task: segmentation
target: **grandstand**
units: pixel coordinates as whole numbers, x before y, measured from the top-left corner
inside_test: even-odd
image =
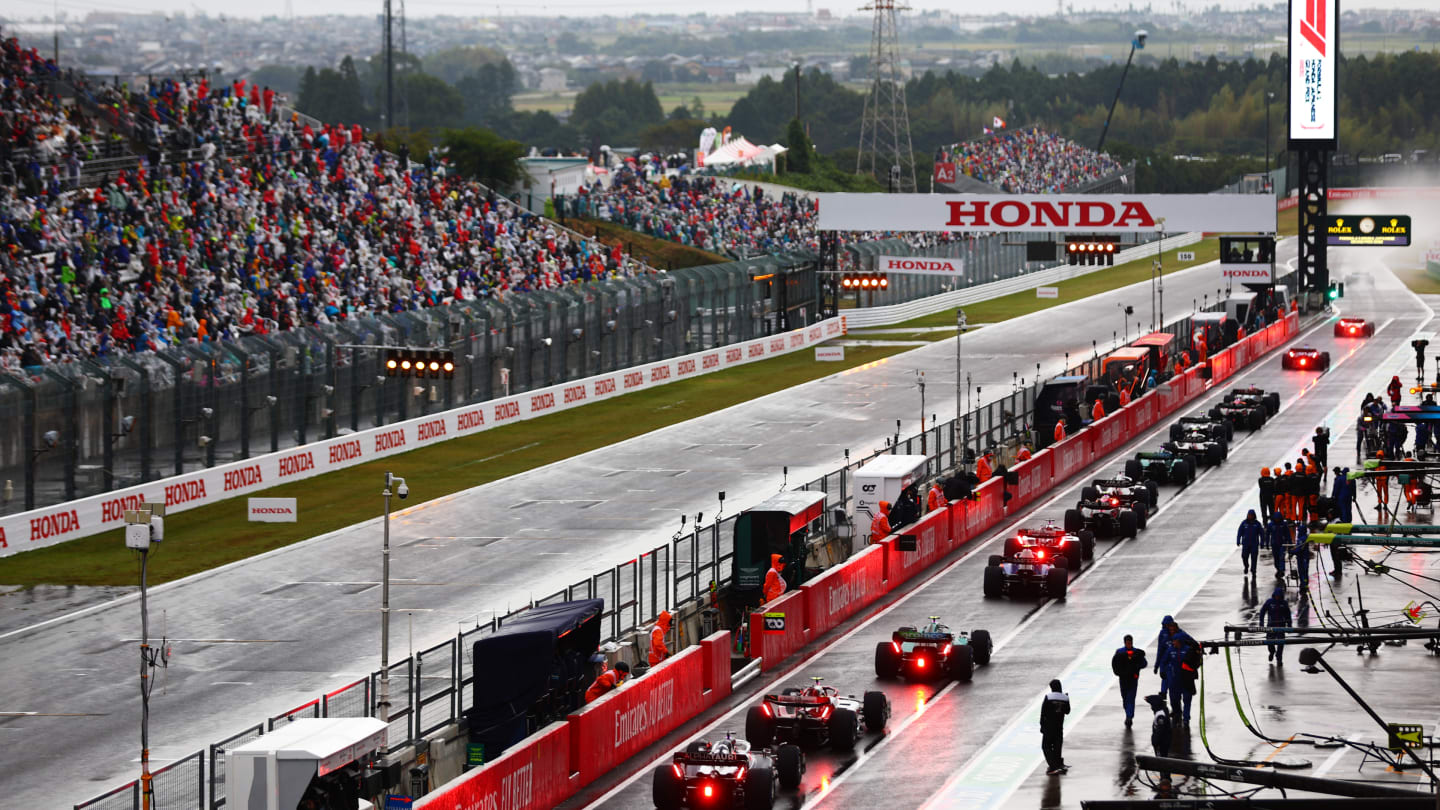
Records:
[[[0,364],[35,369],[49,364],[271,333],[373,313],[397,313],[445,304],[649,272],[618,248],[607,248],[512,204],[483,186],[448,173],[442,162],[413,163],[368,140],[359,126],[323,125],[284,109],[272,93],[237,82],[213,86],[205,77],[169,78],[143,86],[94,85],[9,39],[4,42],[0,76],[4,88],[3,171],[8,181],[0,192],[0,232],[11,249],[0,255]],[[85,171],[96,141],[107,143],[111,172]]]
[[[1035,125],[992,133],[942,149],[936,157],[936,163],[953,163],[956,169],[954,183],[937,184],[941,190],[968,193],[999,193],[1032,194],[1071,192],[1113,193],[1134,191],[1134,166],[1126,167],[1105,153],[1097,153],[1059,135]]]

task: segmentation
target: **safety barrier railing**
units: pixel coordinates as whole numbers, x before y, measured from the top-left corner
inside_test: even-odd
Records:
[[[662,610],[677,611],[709,599],[710,589],[728,586],[735,514],[701,525],[693,523],[666,543],[503,615],[482,622],[479,615],[453,638],[390,665],[390,721],[386,753],[395,752],[461,718],[471,706],[475,664],[471,650],[475,641],[536,605],[588,598],[605,599],[601,626],[608,629],[608,640],[617,640],[643,627]],[[794,488],[827,493],[826,528],[836,509],[849,513],[853,495],[852,476],[865,464],[884,454],[925,455],[929,478],[954,469],[981,451],[1028,438],[1033,405],[1041,386],[1039,381],[1023,384],[1015,381],[1009,394],[963,413],[958,420],[929,421],[925,431],[901,438],[898,433],[864,455],[849,456],[846,464]],[[321,696],[213,744],[208,749],[208,808],[224,807],[224,752],[298,717],[379,716],[380,672]],[[76,806],[76,810],[139,808],[139,785],[131,782]],[[1096,347],[1092,357],[1070,365],[1063,373],[1097,378],[1105,355]],[[207,752],[197,752],[173,764],[176,782],[191,779],[190,761],[205,761]],[[1166,326],[1164,330],[1183,339],[1189,334],[1191,320],[1188,316]]]

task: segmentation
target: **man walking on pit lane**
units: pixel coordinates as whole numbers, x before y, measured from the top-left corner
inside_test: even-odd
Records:
[[[1172,616],[1167,615],[1162,618],[1160,631],[1157,640],[1157,647],[1152,672],[1159,675],[1161,679],[1161,694],[1167,693],[1169,688],[1169,674],[1168,659],[1172,652],[1171,640],[1180,630]]]
[[[1042,749],[1048,765],[1047,775],[1057,775],[1065,773],[1069,767],[1064,763],[1062,754],[1064,719],[1070,712],[1069,696],[1062,691],[1061,681],[1056,679],[1049,682],[1050,691],[1042,700],[1040,719],[1040,725],[1042,736]]]
[[[1266,526],[1266,541],[1272,554],[1272,561],[1275,567],[1277,579],[1284,579],[1286,555],[1291,544],[1290,537],[1290,523],[1277,512],[1272,514],[1270,522]]]
[[[1189,725],[1192,700],[1196,690],[1196,683],[1202,661],[1198,643],[1186,633],[1179,631],[1171,640],[1173,651],[1167,662],[1171,668],[1170,687],[1169,696],[1172,716],[1179,716],[1183,725]]]
[[[1289,628],[1292,622],[1291,611],[1285,596],[1285,589],[1283,585],[1277,585],[1271,596],[1262,606],[1257,617],[1260,625],[1271,629],[1266,633],[1268,658],[1279,666],[1283,666],[1284,633],[1272,628]]]
[[[1244,571],[1253,577],[1256,573],[1258,565],[1258,554],[1261,542],[1264,537],[1265,529],[1256,516],[1255,510],[1249,510],[1247,516],[1240,525],[1237,531],[1237,544],[1242,550],[1242,563]]]
[[[1135,710],[1135,702],[1138,686],[1138,678],[1147,664],[1145,650],[1133,646],[1133,636],[1126,634],[1124,638],[1124,646],[1116,650],[1112,658],[1112,671],[1118,678],[1125,715],[1125,727],[1131,727]]]

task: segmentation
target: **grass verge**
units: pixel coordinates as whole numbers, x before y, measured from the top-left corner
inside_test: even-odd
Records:
[[[348,526],[378,513],[379,501],[368,497],[378,493],[386,469],[404,477],[417,499],[430,500],[545,465],[852,367],[874,362],[911,347],[850,347],[843,363],[814,361],[811,351],[803,351],[587,405],[578,409],[523,422],[260,492],[255,495],[298,498],[300,522],[293,524],[249,523],[242,497],[180,513],[167,518],[167,541],[151,560],[148,573],[151,584],[170,581]],[[0,559],[0,582],[24,586],[51,584],[98,586],[132,585],[138,583],[138,558],[125,548],[118,530]]]
[[[1059,297],[1055,299],[1037,298],[1034,288],[963,306],[968,322],[985,324],[1031,313],[1149,279],[1151,274],[1152,257],[1147,257],[1057,283]],[[1207,239],[1195,244],[1164,251],[1162,256],[1163,274],[1168,275],[1218,258],[1218,239]],[[911,328],[942,326],[953,326],[956,318],[953,309],[917,318],[889,327],[898,332]],[[946,337],[953,333],[916,333],[913,339],[934,340]],[[1182,262],[1177,258],[1180,251],[1195,253],[1194,261]],[[1140,302],[1136,301],[1137,314],[1141,311]],[[1179,311],[1181,302],[1175,302],[1175,311]]]

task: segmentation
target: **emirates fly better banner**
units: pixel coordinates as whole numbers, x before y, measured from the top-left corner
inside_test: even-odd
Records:
[[[1274,232],[1276,225],[1275,205],[1266,194],[1129,195],[1058,194],[1052,195],[894,194],[821,193],[819,199],[819,229],[830,231],[962,232],[1030,232],[1081,231],[1112,234],[1167,232]]]

